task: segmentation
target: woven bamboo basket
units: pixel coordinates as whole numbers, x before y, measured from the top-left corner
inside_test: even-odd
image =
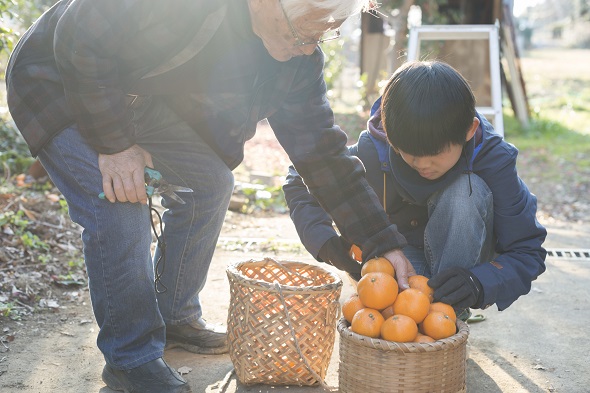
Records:
[[[399,343],[378,339],[374,339],[354,333],[349,328],[349,323],[342,317],[337,326],[340,338],[339,393],[369,392],[374,393],[466,393],[466,347],[469,331],[467,324],[457,319],[458,332],[451,337],[430,343]]]
[[[336,326],[340,313],[339,299],[342,286],[342,281],[339,276],[322,268],[301,262],[280,261],[268,258],[258,261],[252,260],[229,265],[226,271],[229,279],[231,296],[227,322],[229,349],[229,354],[240,382],[244,384],[296,385],[307,386],[323,384],[335,342]]]

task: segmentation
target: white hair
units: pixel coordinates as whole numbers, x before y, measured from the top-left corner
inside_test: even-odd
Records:
[[[280,0],[286,12],[290,19],[295,19],[315,9],[322,9],[326,10],[325,20],[319,20],[322,22],[332,20],[343,20],[351,16],[367,10],[373,7],[377,3],[373,0]]]

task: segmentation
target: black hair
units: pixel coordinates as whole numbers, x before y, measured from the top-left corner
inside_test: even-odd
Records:
[[[390,144],[403,152],[416,156],[427,156],[436,155],[447,149],[452,144],[463,144],[475,116],[475,98],[467,81],[451,65],[438,61],[417,61],[404,64],[394,73],[386,86],[382,101],[382,121]]]

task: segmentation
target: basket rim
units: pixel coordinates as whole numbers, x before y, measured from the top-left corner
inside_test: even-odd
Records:
[[[261,259],[253,259],[231,263],[226,267],[226,273],[243,285],[271,292],[290,291],[300,293],[310,292],[317,293],[323,291],[331,292],[343,286],[343,282],[339,275],[331,271],[319,266],[304,262],[287,260],[276,260],[269,257],[265,257]],[[308,266],[315,270],[320,271],[331,278],[333,282],[327,283],[320,285],[298,286],[286,285],[275,282],[271,282],[247,277],[241,272],[240,268],[248,264],[262,264],[267,262],[274,263],[281,265],[291,266],[295,265],[304,266]]]
[[[456,325],[459,331],[450,337],[436,341],[432,343],[400,343],[379,339],[372,338],[358,334],[349,329],[350,324],[342,316],[337,325],[337,329],[340,335],[341,339],[367,348],[378,349],[386,351],[393,351],[401,353],[419,353],[436,351],[441,350],[454,349],[463,344],[468,340],[469,330],[468,324],[457,318]]]

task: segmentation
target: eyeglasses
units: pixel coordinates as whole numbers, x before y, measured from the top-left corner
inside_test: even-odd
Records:
[[[329,36],[322,36],[319,40],[311,41],[305,41],[301,40],[289,18],[286,12],[281,0],[279,0],[279,4],[286,19],[292,35],[296,42],[294,45],[296,47],[308,45],[312,45],[316,46],[325,42],[335,40],[339,38],[341,34],[340,29],[336,29],[331,31]]]

